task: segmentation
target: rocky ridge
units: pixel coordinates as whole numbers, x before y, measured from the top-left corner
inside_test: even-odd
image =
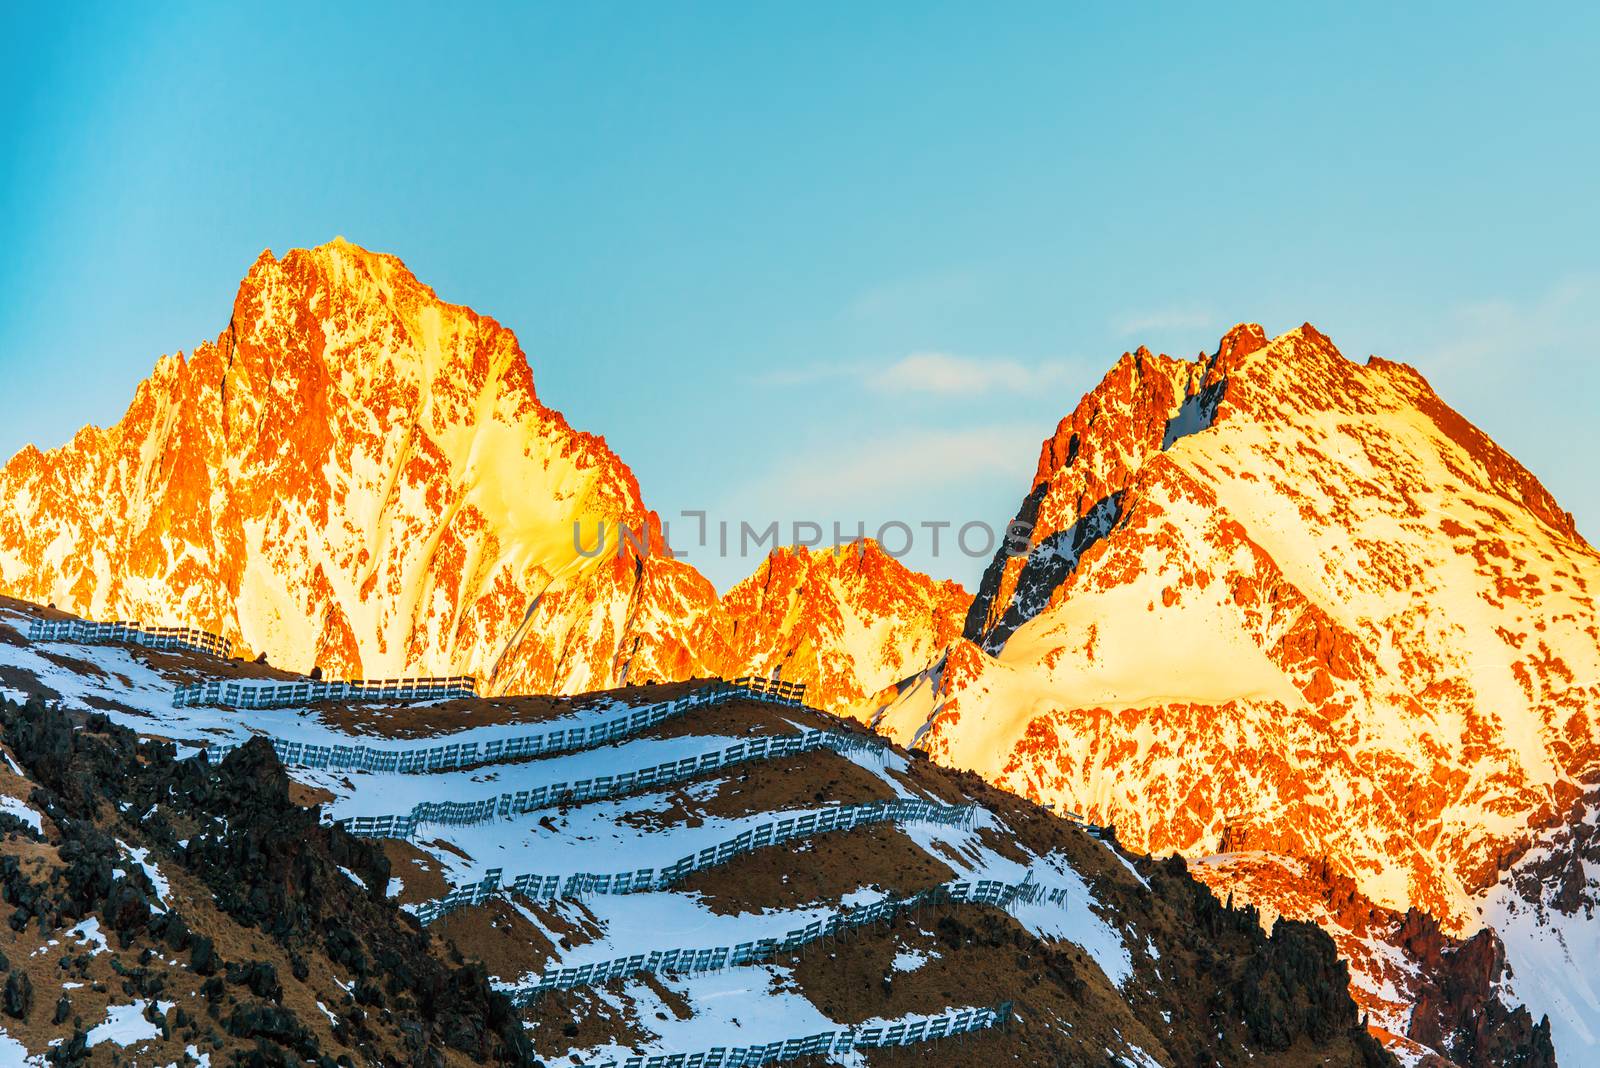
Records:
[[[631,471],[600,437],[574,429],[538,397],[529,364],[511,331],[494,320],[441,299],[397,260],[340,240],[314,249],[262,254],[241,282],[228,325],[214,341],[159,361],[115,427],[87,427],[57,450],[23,449],[0,470],[0,593],[58,606],[89,618],[202,627],[296,672],[317,667],[337,677],[474,674],[497,693],[574,693],[631,683],[786,669],[830,707],[858,698],[921,666],[967,608],[965,592],[909,571],[874,546],[838,554],[781,550],[725,598],[669,549]]]
[[[976,597],[963,634],[932,667],[884,693],[872,718],[879,729],[1020,793],[1112,823],[1135,849],[1204,858],[1246,828],[1251,849],[1307,863],[1345,879],[1382,909],[1427,912],[1455,937],[1471,937],[1498,874],[1599,777],[1594,709],[1600,706],[1599,556],[1533,475],[1443,403],[1414,369],[1376,358],[1356,365],[1309,325],[1269,341],[1257,325],[1241,325],[1195,361],[1138,352],[1125,355],[1043,444],[1036,476],[1017,514],[1036,528],[1027,559],[995,558]],[[1516,988],[1537,1006],[1541,987],[1561,981],[1549,973]],[[1557,1045],[1584,1029],[1556,1015]],[[1523,976],[1516,943],[1509,944],[1510,971]],[[1226,876],[1206,880],[1226,894]]]

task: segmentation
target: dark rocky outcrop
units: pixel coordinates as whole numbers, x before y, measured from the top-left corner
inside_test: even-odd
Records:
[[[288,777],[270,746],[259,739],[238,748],[216,768],[199,759],[177,760],[171,744],[147,741],[99,716],[72,717],[35,699],[23,707],[0,700],[0,732],[40,787],[29,800],[62,830],[58,850],[63,863],[46,881],[31,874],[11,856],[0,857],[0,889],[14,930],[34,923],[45,934],[93,915],[127,947],[135,936],[186,953],[190,969],[207,980],[200,989],[220,1030],[248,1047],[235,1061],[255,1065],[351,1063],[349,1053],[320,1049],[312,1030],[286,1006],[280,966],[269,961],[225,958],[212,938],[196,935],[180,913],[160,906],[148,876],[124,856],[117,837],[150,849],[163,867],[181,867],[209,888],[216,906],[240,927],[258,930],[278,944],[297,980],[310,975],[313,961],[326,961],[355,974],[364,1005],[393,1017],[381,1034],[366,1011],[354,1007],[335,1028],[358,1062],[444,1065],[444,1050],[455,1050],[482,1064],[536,1064],[513,1008],[504,996],[494,992],[482,967],[447,963],[415,919],[382,898],[390,866],[379,845],[321,824],[317,812],[290,801]],[[153,998],[164,987],[161,973],[116,962],[128,993]],[[6,982],[2,1007],[18,1019],[30,1014],[34,990],[19,971]],[[77,1063],[85,1046],[77,1037],[55,1047],[55,1064]],[[59,1024],[71,1007],[65,998],[53,1008]],[[366,885],[360,888],[339,870],[353,871]],[[139,961],[160,964],[147,949]],[[176,822],[186,827],[181,845]]]
[[[1417,995],[1408,1036],[1425,1045],[1446,1051],[1460,1068],[1556,1068],[1548,1018],[1535,1022],[1525,1007],[1508,1008],[1500,999],[1495,988],[1505,970],[1504,948],[1493,930],[1484,929],[1462,943],[1447,937],[1432,916],[1414,909],[1407,913],[1401,929],[1401,943],[1405,953],[1422,966],[1423,984]]]

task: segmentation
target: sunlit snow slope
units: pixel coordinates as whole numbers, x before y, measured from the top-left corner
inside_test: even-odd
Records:
[[[468,308],[443,302],[398,260],[339,240],[315,249],[262,254],[241,283],[228,326],[214,342],[159,362],[118,425],[84,429],[59,450],[24,449],[0,470],[0,591],[97,618],[201,626],[297,671],[319,665],[333,675],[476,674],[500,692],[573,692],[631,682],[741,673],[750,666],[726,652],[730,635],[745,659],[812,685],[813,700],[829,704],[857,698],[913,671],[949,636],[967,605],[964,592],[913,573],[878,551],[809,564],[819,577],[805,588],[834,597],[795,613],[788,598],[739,595],[733,625],[710,584],[692,567],[662,552],[660,525],[627,466],[598,437],[575,430],[537,397],[529,364],[510,330]],[[605,551],[592,558],[577,551],[574,524],[592,551],[599,522],[609,530]],[[617,535],[618,523],[647,534],[648,558]],[[795,575],[795,556],[783,552],[764,573]]]
[[[1380,907],[1425,909],[1459,935],[1476,929],[1483,894],[1540,829],[1565,821],[1575,797],[1596,778],[1600,699],[1599,556],[1533,475],[1443,403],[1413,368],[1379,359],[1354,364],[1309,325],[1268,341],[1257,326],[1238,326],[1212,354],[1188,362],[1142,351],[1124,356],[1047,441],[1019,518],[1036,524],[1028,559],[995,558],[959,640],[931,670],[908,679],[877,713],[879,728],[1003,785],[1116,824],[1120,837],[1142,850],[1200,856],[1218,851],[1227,832],[1254,850],[1322,861]],[[1600,1032],[1600,1006],[1578,997],[1586,1024],[1569,1026],[1524,983],[1517,988],[1557,1026],[1558,1048]]]

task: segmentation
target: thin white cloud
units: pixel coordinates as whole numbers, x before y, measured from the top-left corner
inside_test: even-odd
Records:
[[[1176,330],[1194,330],[1216,325],[1216,316],[1212,310],[1198,303],[1187,303],[1168,306],[1124,315],[1113,321],[1112,328],[1118,336],[1126,337],[1141,334],[1169,332]]]
[[[853,515],[923,496],[947,508],[960,508],[963,486],[998,477],[1013,485],[1019,498],[1037,460],[1042,433],[1038,427],[999,425],[948,429],[909,429],[846,442],[834,447],[785,456],[752,483],[731,489],[725,509],[754,515],[801,516]]]
[[[1591,367],[1600,341],[1600,275],[1579,275],[1562,280],[1528,301],[1493,299],[1463,304],[1454,309],[1436,342],[1422,346],[1419,360],[1448,373],[1524,377],[1530,359],[1544,366],[1562,366],[1573,369]]]
[[[979,275],[969,270],[951,270],[898,279],[866,290],[850,303],[846,310],[848,317],[859,320],[921,320],[933,309],[947,309],[954,304],[969,304],[978,299],[984,287]]]
[[[810,364],[790,367],[781,367],[753,376],[750,380],[754,385],[787,388],[856,377],[860,374],[859,369],[840,364]]]
[[[924,487],[948,485],[1032,466],[1038,455],[1041,433],[1034,427],[995,426],[962,429],[911,431],[883,437],[855,446],[836,457],[810,457],[792,464],[776,482],[795,498],[848,503],[877,500],[883,494],[903,495]]]
[[[780,544],[820,534],[825,545],[863,535],[876,538],[887,525],[903,524],[914,532],[903,563],[938,577],[956,577],[973,589],[992,548],[981,535],[972,535],[973,549],[963,551],[956,534],[968,523],[979,522],[998,532],[1011,519],[1035,469],[1043,430],[1010,423],[961,428],[885,430],[776,456],[760,476],[725,488],[723,498],[707,506],[707,542],[696,543],[699,519],[669,518],[674,545],[722,590],[747,577],[770,547],[746,541],[745,523],[755,539],[774,522]],[[943,523],[942,534],[929,531],[928,522]],[[796,523],[816,524],[798,533]]]
[[[939,352],[912,353],[867,378],[867,386],[884,393],[926,393],[946,395],[970,395],[994,391],[1019,393],[1056,386],[1068,380],[1073,369],[1060,361],[1028,365],[1015,360],[974,358]]]
[[[816,364],[776,369],[757,376],[753,381],[759,385],[786,388],[840,380],[879,393],[891,395],[922,394],[941,396],[969,396],[988,393],[1022,393],[1055,388],[1081,377],[1082,369],[1061,360],[1027,364],[1013,359],[969,357],[934,350],[909,354],[886,366],[829,364]]]

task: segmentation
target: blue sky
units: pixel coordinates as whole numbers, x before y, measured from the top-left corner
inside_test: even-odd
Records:
[[[1442,394],[1544,478],[1591,539],[1600,538],[1599,415],[1600,139],[1594,136],[1600,8],[1289,6],[882,5],[523,5],[462,15],[419,5],[274,5],[271,14],[212,6],[7,4],[0,14],[0,294],[0,453],[63,442],[82,422],[113,422],[156,357],[218,334],[240,277],[259,251],[317,244],[337,235],[402,257],[425,282],[516,329],[544,399],[610,442],[639,475],[648,503],[665,514],[697,508],[731,520],[1006,520],[1027,487],[1040,441],[1120,353],[1139,344],[1185,356],[1209,348],[1233,321],[1258,320],[1273,334],[1311,320],[1354,358],[1373,352],[1419,365]],[[908,562],[974,584],[982,563],[957,554],[929,560],[924,542]],[[694,557],[723,588],[755,561]]]

